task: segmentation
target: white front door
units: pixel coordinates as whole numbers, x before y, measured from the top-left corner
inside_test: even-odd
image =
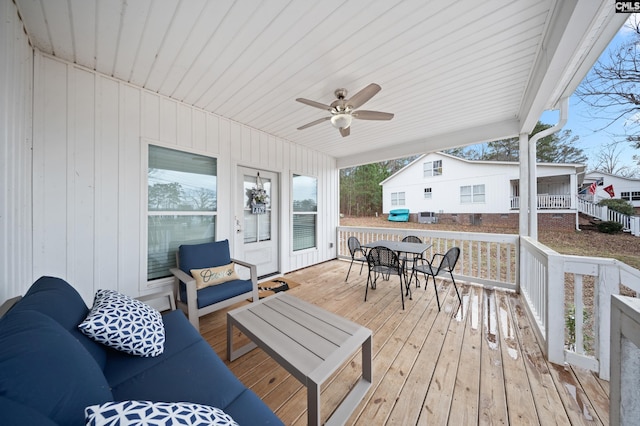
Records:
[[[278,227],[279,218],[278,211],[278,174],[244,167],[238,167],[236,191],[236,211],[235,215],[236,223],[236,257],[256,265],[259,278],[279,272]],[[267,197],[264,200],[257,194],[262,194]]]

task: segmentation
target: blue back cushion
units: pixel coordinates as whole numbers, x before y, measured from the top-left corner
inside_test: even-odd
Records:
[[[229,264],[231,260],[228,240],[192,245],[181,245],[179,248],[179,257],[180,269],[191,276],[190,270],[221,266]]]
[[[59,324],[51,318],[41,313],[29,310],[9,314],[0,320],[0,396],[32,409],[61,425],[84,425],[84,408],[89,405],[98,404],[112,400],[112,394],[100,367],[86,349]]]
[[[89,309],[80,295],[70,284],[59,278],[47,276],[43,276],[32,285],[23,298],[11,309],[7,315],[27,310],[32,310],[40,312],[54,319],[86,348],[96,360],[103,369],[106,361],[106,347],[92,340],[81,332],[77,327],[87,316]]]

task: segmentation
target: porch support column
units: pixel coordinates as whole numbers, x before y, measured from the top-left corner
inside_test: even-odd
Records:
[[[529,236],[536,241],[538,240],[537,189],[536,157],[537,151],[537,141],[547,136],[557,132],[565,125],[568,119],[568,96],[559,100],[560,117],[558,123],[552,127],[535,134],[529,141],[528,146],[528,159],[529,168],[528,172],[529,180],[529,224]],[[524,161],[521,157],[520,161],[522,165]],[[522,145],[522,138],[519,143]],[[520,153],[523,154],[521,149]]]
[[[528,157],[529,153],[528,146],[528,134],[524,133],[520,134],[519,143],[519,152],[520,156],[519,161],[520,172],[519,181],[519,236],[529,236],[529,184],[529,164]]]
[[[529,212],[528,216],[529,224],[529,236],[536,241],[538,240],[538,208],[537,185],[537,169],[536,165],[537,153],[537,141],[541,138],[537,138],[534,135],[529,142],[528,151],[528,158],[529,168],[528,172],[529,180]]]

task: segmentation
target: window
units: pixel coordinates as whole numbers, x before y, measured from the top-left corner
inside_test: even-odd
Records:
[[[429,162],[425,162],[423,166],[424,173],[424,177],[428,177],[442,175],[442,160],[437,160],[435,161]]]
[[[316,247],[317,219],[317,179],[312,177],[297,175],[294,174],[292,183],[293,207],[293,224],[292,243],[293,251],[297,251]]]
[[[621,192],[621,199],[629,201],[640,201],[640,191],[634,191],[630,192],[626,191],[628,192]]]
[[[479,185],[460,186],[460,202],[464,204],[465,203],[481,203],[485,202],[485,184]]]
[[[215,158],[149,145],[148,182],[148,240],[147,279],[151,280],[171,276],[169,269],[176,266],[175,253],[179,245],[186,243],[190,244],[214,241],[217,204],[217,163]]]
[[[405,204],[405,192],[393,192],[395,193],[391,193],[391,205],[394,206],[404,206]]]
[[[424,188],[424,199],[432,199],[432,188]]]

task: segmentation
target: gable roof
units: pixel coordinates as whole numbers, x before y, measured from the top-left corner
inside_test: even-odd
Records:
[[[482,160],[471,160],[458,157],[442,152],[437,152],[435,153],[423,154],[381,182],[380,185],[381,185],[401,174],[415,164],[424,161],[429,156],[435,154],[446,158],[455,161],[476,165],[505,166],[513,167],[520,164],[517,162]],[[574,168],[577,174],[583,174],[586,167],[584,164],[570,163],[536,163],[537,168],[545,167],[548,168]]]
[[[570,95],[627,18],[615,12],[610,0],[554,0],[426,2],[422,0],[347,1],[273,0],[269,1],[195,0],[183,1],[15,0],[31,44],[39,51],[184,102],[336,158],[339,168],[504,138],[531,131],[544,109],[554,109],[560,99]],[[390,122],[354,120],[349,137],[343,139],[328,121],[299,131],[299,126],[327,116],[328,112],[295,102],[298,96],[327,104],[333,101],[336,88],[347,88],[351,95],[375,81],[383,89],[363,107],[396,114]]]

